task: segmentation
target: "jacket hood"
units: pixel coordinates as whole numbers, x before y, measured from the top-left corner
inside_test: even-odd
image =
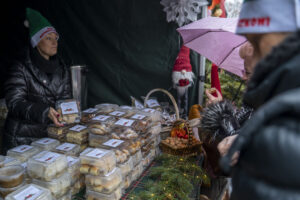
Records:
[[[248,105],[254,108],[258,108],[273,97],[281,93],[294,88],[300,87],[300,78],[298,77],[300,73],[300,32],[296,32],[289,36],[280,44],[273,49],[270,54],[263,59],[256,65],[254,73],[248,85],[247,90],[244,96],[244,102]]]

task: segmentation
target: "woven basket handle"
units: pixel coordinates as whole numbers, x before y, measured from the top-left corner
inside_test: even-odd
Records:
[[[147,107],[147,102],[151,94],[153,94],[155,92],[162,92],[164,93],[169,97],[172,102],[175,109],[176,115],[176,120],[177,120],[181,119],[179,117],[179,110],[176,102],[174,98],[167,90],[159,88],[155,89],[154,89],[149,92],[146,97],[144,101],[144,106]]]

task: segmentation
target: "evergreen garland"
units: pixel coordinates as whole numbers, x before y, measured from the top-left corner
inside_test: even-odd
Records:
[[[189,196],[194,188],[194,185],[199,185],[199,187],[202,182],[205,185],[210,185],[210,181],[207,175],[201,167],[197,165],[197,162],[195,158],[180,157],[167,154],[163,154],[156,159],[158,166],[154,166],[150,171],[150,180],[145,184],[145,188],[140,192],[130,195],[130,199],[137,200],[189,200]]]

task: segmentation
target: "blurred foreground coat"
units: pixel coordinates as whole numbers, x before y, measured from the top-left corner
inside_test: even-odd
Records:
[[[292,35],[279,45],[273,49],[271,53],[258,63],[254,73],[248,85],[248,89],[244,97],[245,102],[249,105],[257,109],[255,113],[246,123],[241,129],[239,136],[230,149],[227,156],[221,160],[221,164],[226,172],[232,171],[233,191],[232,200],[293,200],[300,199],[300,175],[299,171],[300,161],[300,69],[300,34],[299,32]],[[237,165],[230,170],[230,159],[235,151],[240,151],[240,156]]]

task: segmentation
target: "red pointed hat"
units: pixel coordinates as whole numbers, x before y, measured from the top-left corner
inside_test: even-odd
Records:
[[[183,70],[186,70],[188,72],[192,72],[192,67],[190,63],[190,49],[188,47],[184,46],[182,46],[179,53],[177,57],[173,68],[173,73],[174,71],[179,72]]]

